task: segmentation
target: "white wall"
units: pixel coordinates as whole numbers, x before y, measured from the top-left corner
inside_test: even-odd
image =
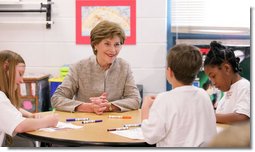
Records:
[[[53,0],[54,4],[52,6],[52,19],[54,23],[50,29],[46,29],[45,25],[33,24],[12,24],[14,23],[4,24],[0,23],[0,50],[9,49],[17,52],[23,56],[26,61],[27,67],[27,73],[48,73],[54,76],[58,76],[60,67],[65,64],[71,64],[79,60],[91,56],[92,52],[90,45],[76,45],[75,34],[75,0]],[[137,84],[144,84],[144,95],[158,93],[166,90],[165,67],[166,61],[166,14],[167,0],[136,0],[137,25],[136,26],[137,41],[136,45],[125,45],[122,50],[119,56],[127,60],[131,64],[135,79]],[[18,20],[45,20],[45,13],[40,14],[36,13],[0,13],[0,22]],[[0,10],[14,6],[4,5],[0,5]],[[16,7],[22,8],[33,7],[29,5],[24,5]],[[39,8],[39,5],[34,5],[33,8]],[[33,2],[37,1],[40,2],[44,0],[33,0]],[[30,0],[24,0],[21,2],[25,2]]]

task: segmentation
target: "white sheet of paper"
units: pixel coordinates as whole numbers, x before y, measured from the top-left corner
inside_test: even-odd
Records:
[[[57,130],[66,129],[79,129],[83,127],[84,126],[80,126],[74,125],[71,123],[58,122],[57,126],[56,127],[44,128],[38,129],[42,131],[53,132]]]
[[[225,129],[221,127],[216,126],[218,127],[215,129],[217,129],[217,133],[219,133],[223,131]]]
[[[144,137],[141,129],[140,127],[138,128],[130,129],[126,130],[116,131],[111,131],[111,133],[121,136],[126,137],[132,139],[137,139],[144,140]]]

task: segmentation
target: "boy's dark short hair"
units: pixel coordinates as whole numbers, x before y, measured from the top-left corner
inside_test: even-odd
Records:
[[[202,65],[202,56],[198,48],[194,46],[185,44],[178,44],[171,48],[167,58],[168,65],[167,66],[171,68],[171,69],[174,73],[176,79],[186,85],[190,85],[195,79]]]

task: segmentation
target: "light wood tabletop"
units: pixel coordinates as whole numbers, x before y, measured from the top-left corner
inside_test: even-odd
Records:
[[[58,114],[61,122],[66,122],[66,118],[88,118],[91,120],[103,120],[102,122],[94,123],[82,124],[81,121],[75,121],[71,123],[75,125],[84,126],[79,129],[70,129],[58,130],[53,132],[49,132],[37,130],[37,131],[23,133],[19,134],[19,136],[28,138],[37,141],[45,142],[49,143],[58,144],[69,146],[150,146],[145,141],[136,139],[132,139],[113,134],[107,131],[107,129],[112,128],[117,128],[122,127],[126,124],[141,123],[141,110],[133,110],[135,111],[124,112],[122,113],[108,112],[101,115],[97,115],[93,113],[81,113],[77,112],[73,113],[67,112],[55,111],[56,114]],[[108,118],[109,115],[124,116],[131,116],[131,119]],[[45,112],[44,114],[48,114],[51,112]]]
[[[101,115],[97,115],[93,113],[81,113],[77,112],[73,113],[67,112],[55,111],[56,114],[58,114],[61,122],[66,122],[66,119],[71,118],[88,118],[91,120],[102,120],[102,122],[84,124],[80,121],[75,121],[71,123],[75,125],[84,126],[79,129],[67,129],[59,130],[52,132],[41,131],[39,130],[31,132],[22,133],[18,134],[19,136],[31,139],[32,140],[37,141],[54,144],[59,144],[65,146],[123,146],[127,147],[134,146],[143,146],[141,147],[150,146],[156,146],[147,144],[144,140],[132,139],[113,134],[107,131],[106,129],[123,127],[123,125],[128,124],[134,124],[141,123],[141,110],[136,110],[132,111],[120,113],[112,112],[107,112]],[[131,116],[131,119],[125,119],[109,118],[109,115],[118,116]],[[230,126],[226,124],[217,124],[217,128],[227,129]],[[43,112],[40,114],[47,115],[53,112]]]
[[[217,123],[217,127],[219,127],[223,129],[225,129],[231,126],[228,124]]]

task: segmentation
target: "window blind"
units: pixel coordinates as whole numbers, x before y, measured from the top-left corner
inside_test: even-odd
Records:
[[[171,0],[171,22],[172,26],[180,26],[178,27],[187,26],[193,26],[214,27],[233,27],[250,28],[250,0]]]

